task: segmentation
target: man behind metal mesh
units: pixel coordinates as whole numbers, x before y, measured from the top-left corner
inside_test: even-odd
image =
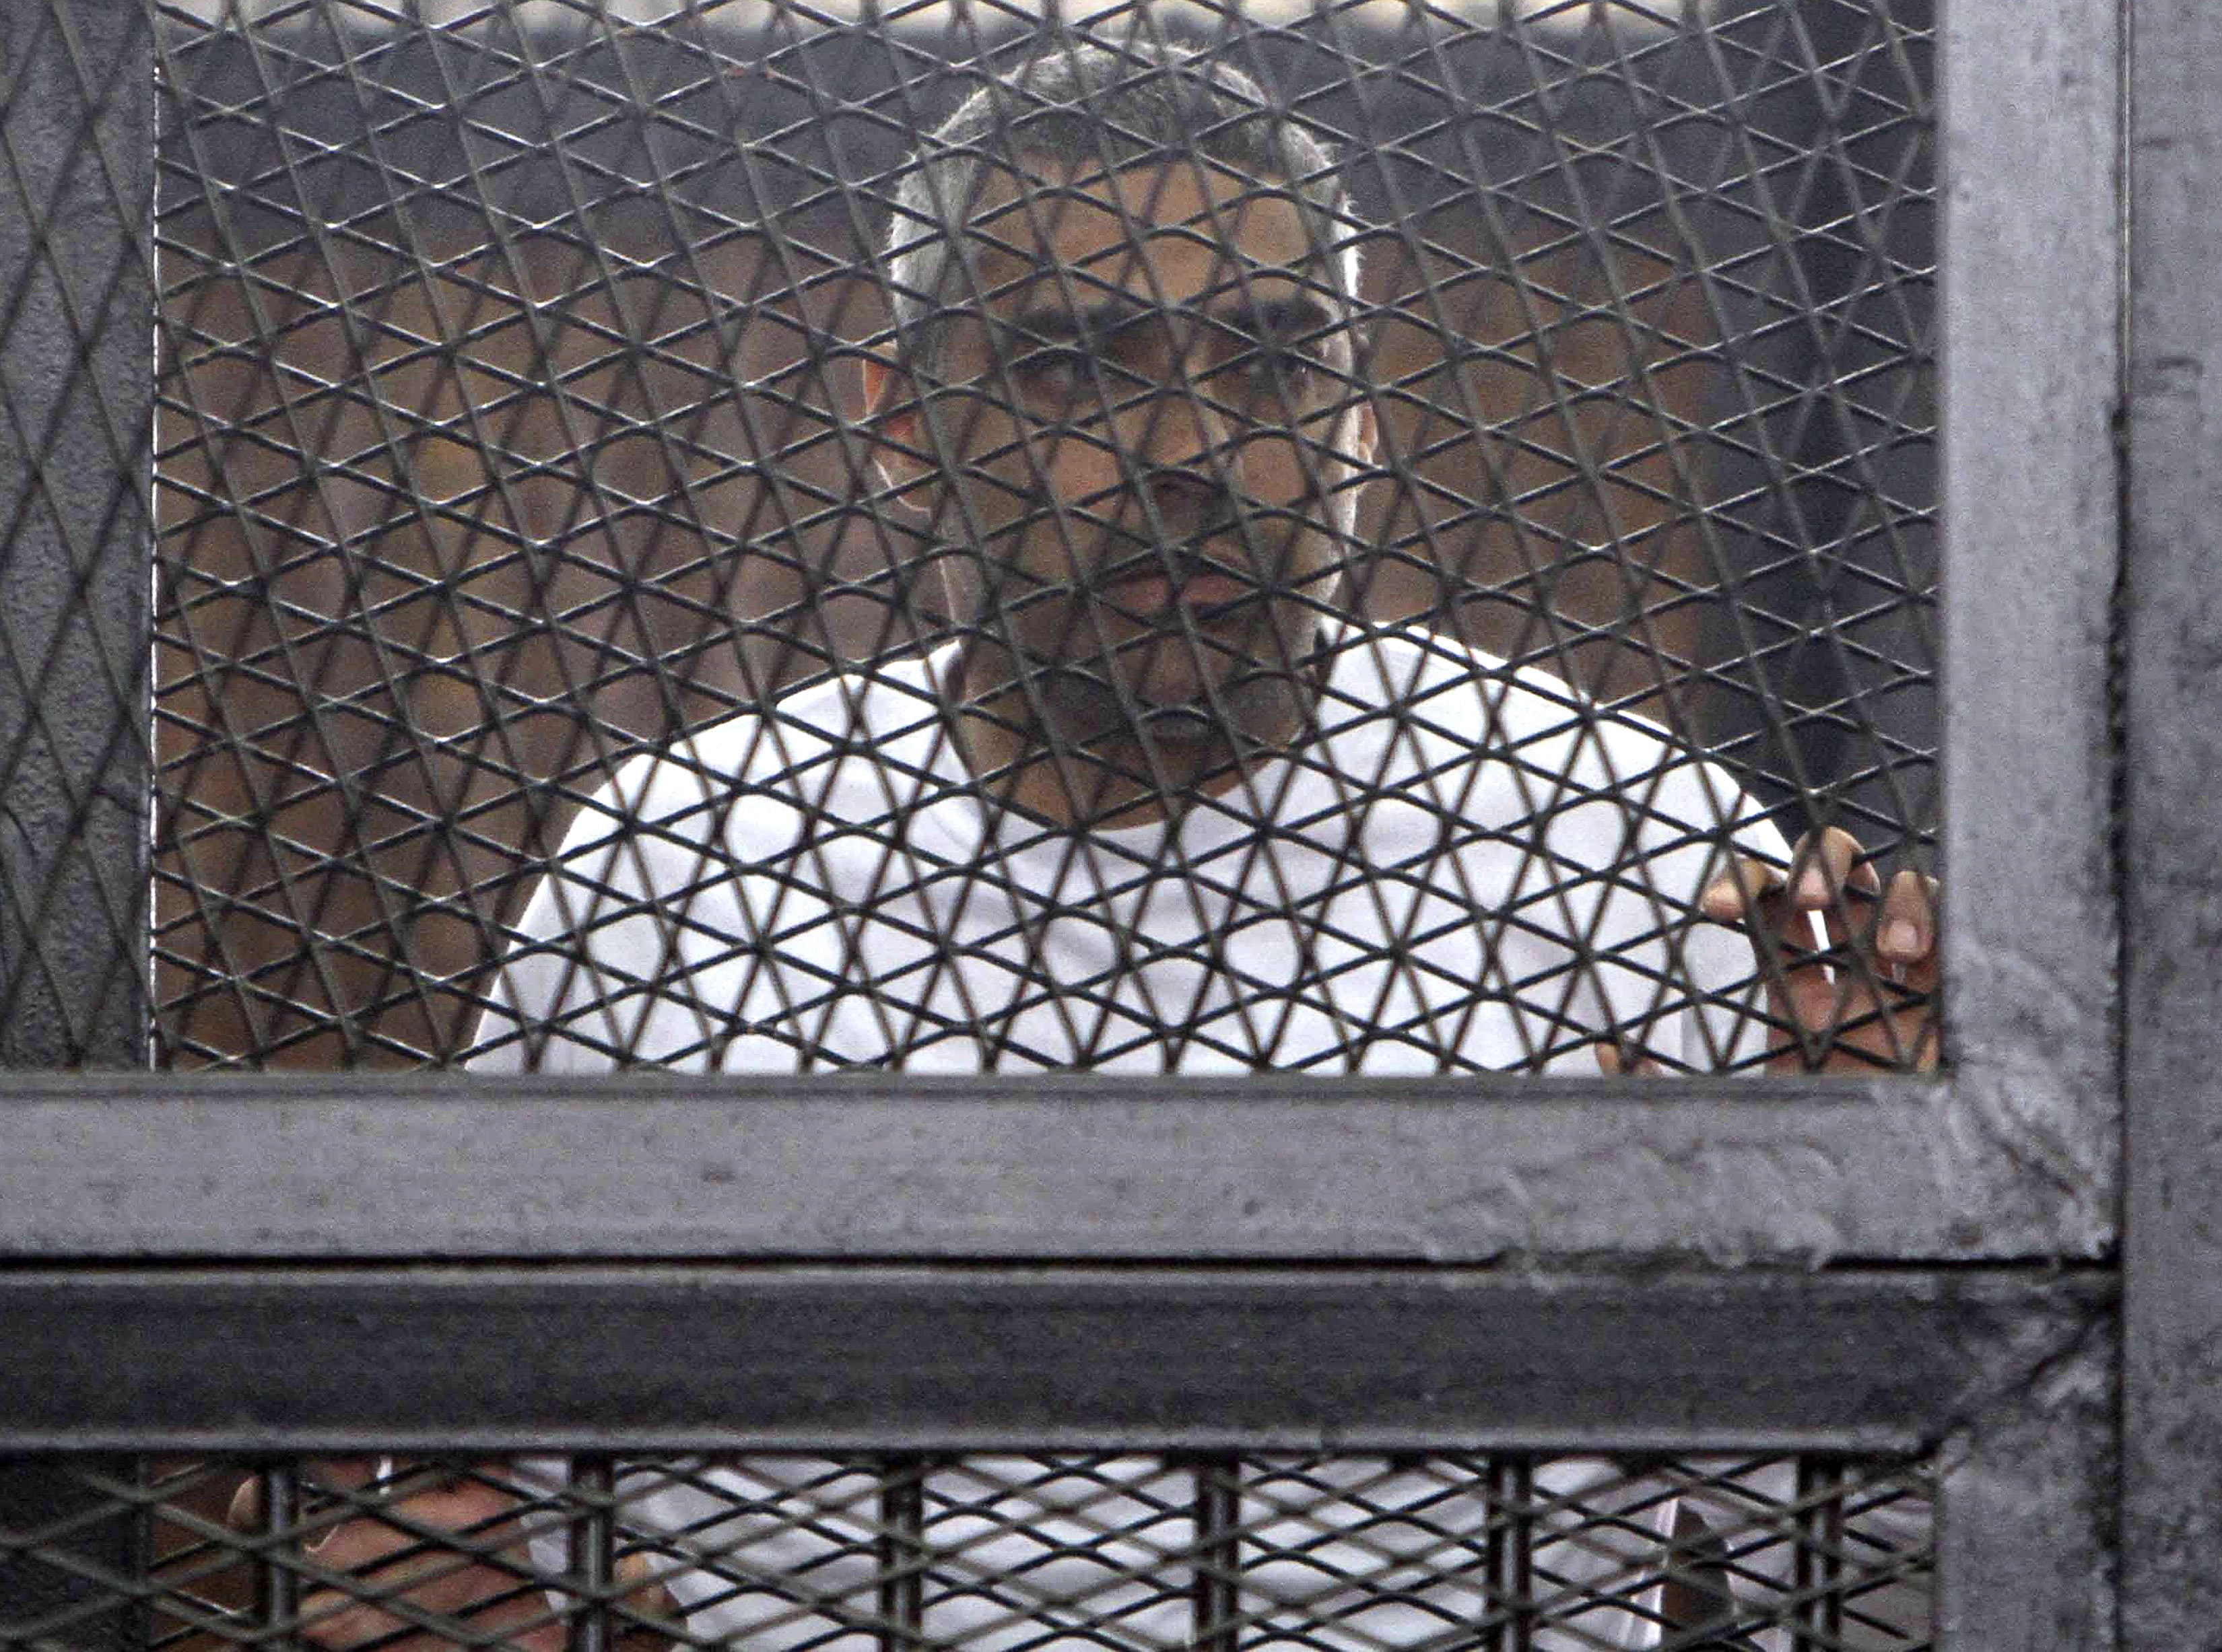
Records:
[[[1330,155],[1223,64],[1139,43],[1112,50],[1058,42],[1015,78],[983,86],[930,138],[898,190],[884,274],[894,296],[894,343],[864,368],[881,507],[926,526],[966,625],[957,641],[829,679],[626,767],[579,820],[505,960],[474,1062],[481,1071],[604,1071],[634,1063],[726,1071],[1445,1073],[1926,1061],[1924,1025],[1866,970],[1826,971],[1798,949],[1815,917],[1917,993],[1934,984],[1934,924],[1921,887],[1861,885],[1848,838],[1786,849],[1724,777],[1650,726],[1601,713],[1551,677],[1511,670],[1446,637],[1355,620],[1358,500],[1382,445],[1364,376],[1357,223]],[[834,1464],[641,1466],[619,1480],[685,1634],[761,1648],[812,1644],[873,1610],[871,1527],[809,1501]],[[402,1531],[367,1518],[340,1528],[318,1557],[408,1601],[309,1611],[311,1640],[358,1645],[438,1611],[536,1646],[561,1643],[562,1616],[506,1568],[528,1552],[560,1574],[562,1542],[515,1536],[534,1517],[492,1480],[468,1479],[408,1505],[422,1525],[467,1528],[507,1561],[426,1568]],[[1649,1645],[1660,1630],[1657,1546],[1672,1528],[1672,1492],[1599,1461],[1563,1460],[1539,1472],[1533,1576],[1543,1647]],[[1026,1557],[1026,1522],[989,1496],[963,1570],[1029,1580],[1020,1589],[950,1586],[927,1605],[926,1636],[983,1647],[1061,1639],[1170,1649],[1195,1634],[1186,1593],[1140,1580],[1105,1596],[1101,1553]],[[1297,1614],[1317,1604],[1309,1643],[1398,1648],[1459,1643],[1449,1584],[1333,1624],[1336,1580],[1302,1567],[1246,1580]],[[1322,1496],[1360,1484],[1374,1511],[1439,1504],[1441,1480],[1371,1462],[1321,1470]],[[1164,1466],[1137,1458],[1089,1469],[1086,1526],[1150,1504]]]
[[[1369,574],[1354,525],[1379,447],[1358,326],[1359,228],[1329,155],[1225,66],[1136,49],[1051,50],[1020,79],[977,92],[939,130],[899,186],[886,264],[895,344],[863,372],[885,516],[925,529],[967,626],[960,641],[830,679],[630,766],[583,812],[506,958],[479,1045],[480,1067],[577,1072],[637,1062],[721,1070],[1460,1072],[1517,1068],[1594,1072],[1596,1055],[1704,1071],[1788,1054],[1912,1065],[1924,1023],[1879,1012],[1875,992],[1836,994],[1822,971],[1779,968],[1798,907],[1849,917],[1836,894],[1856,846],[1838,833],[1757,933],[1766,971],[1735,930],[1697,921],[1700,890],[1741,850],[1748,869],[1788,858],[1728,778],[1647,723],[1601,713],[1547,673],[1510,670],[1441,635],[1359,624],[1345,606]],[[1924,974],[1934,929],[1910,878],[1892,894],[1911,935],[1883,929],[1885,967]],[[1713,891],[1711,910],[1735,917],[1757,871]]]

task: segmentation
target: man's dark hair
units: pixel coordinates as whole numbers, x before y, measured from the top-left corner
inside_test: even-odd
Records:
[[[1111,168],[1198,160],[1292,192],[1306,212],[1315,244],[1346,302],[1356,301],[1359,260],[1350,198],[1328,147],[1272,106],[1255,80],[1229,66],[1186,48],[1138,40],[1114,48],[1060,38],[1007,78],[995,79],[974,92],[922,142],[896,190],[886,253],[897,347],[908,366],[930,372],[939,367],[948,306],[970,294],[961,275],[964,227],[988,178],[999,170],[1023,170],[1027,162]]]

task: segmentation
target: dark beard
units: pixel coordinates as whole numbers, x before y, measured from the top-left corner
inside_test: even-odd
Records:
[[[1309,614],[1303,617],[1305,647],[1295,649],[1262,637],[1274,657],[1246,664],[1226,680],[1176,698],[1151,698],[1146,683],[1114,681],[1100,656],[1081,660],[1044,658],[1029,652],[1022,671],[1039,698],[1043,731],[1053,747],[1092,755],[1128,743],[1189,750],[1219,742],[1238,756],[1280,746],[1307,723],[1321,686],[1323,652],[1315,624]],[[1150,641],[1132,642],[1130,657],[1146,660],[1149,648],[1210,649],[1211,643],[1169,630]]]

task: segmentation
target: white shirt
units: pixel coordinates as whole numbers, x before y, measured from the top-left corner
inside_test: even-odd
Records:
[[[485,1069],[600,1071],[630,1061],[692,1071],[997,1071],[1422,1073],[1536,1068],[1592,1073],[1599,1038],[1641,1044],[1670,1065],[1712,1071],[1759,1048],[1758,986],[1742,937],[1693,918],[1696,898],[1730,845],[1786,860],[1780,838],[1728,779],[1639,720],[1604,716],[1561,685],[1420,632],[1348,629],[1339,640],[1312,739],[1169,825],[1074,834],[988,804],[958,762],[937,683],[952,650],[825,682],[630,764],[580,815],[504,966],[473,1065]]]
[[[1749,949],[1740,936],[1694,920],[1695,898],[1735,846],[1786,860],[1781,841],[1730,781],[1648,723],[1602,713],[1560,684],[1424,633],[1346,628],[1338,635],[1311,737],[1180,822],[1079,835],[988,804],[957,760],[942,691],[954,648],[826,681],[630,764],[582,812],[523,920],[472,1061],[480,1070],[605,1071],[630,1061],[692,1071],[1029,1071],[1417,1073],[1538,1068],[1595,1073],[1595,1042],[1614,1036],[1673,1064],[1712,1070],[1761,1047]],[[985,1650],[1034,1643],[1181,1648],[1190,1635],[1183,1580],[1149,1557],[1185,1543],[1186,1476],[1151,1458],[1112,1458],[1067,1476],[1004,1464],[1034,1490],[1009,1491],[978,1458],[932,1477],[935,1545],[985,1538],[938,1568],[928,1591],[927,1635]],[[627,1516],[688,1560],[670,1583],[697,1636],[738,1636],[755,1652],[808,1644],[874,1612],[871,1476],[816,1461],[754,1459],[738,1466],[642,1468]],[[1488,1611],[1474,1557],[1447,1566],[1441,1530],[1482,1520],[1481,1498],[1426,1468],[1336,1458],[1277,1490],[1270,1475],[1245,1492],[1244,1519],[1265,1552],[1245,1575],[1246,1601],[1334,1619],[1313,1645],[1425,1646]],[[1537,1495],[1566,1502],[1535,1534],[1543,1648],[1645,1646],[1655,1639],[1657,1545],[1673,1522],[1673,1489],[1597,1459],[1559,1459],[1537,1471]],[[1371,1599],[1338,1574],[1409,1548],[1429,1580],[1412,1600]]]

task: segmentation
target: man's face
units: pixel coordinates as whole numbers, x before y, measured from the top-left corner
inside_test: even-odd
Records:
[[[1302,671],[1321,612],[1335,596],[1355,510],[1353,479],[1371,460],[1371,410],[1353,395],[1347,307],[1291,196],[1183,163],[1054,180],[1001,179],[973,215],[977,302],[951,319],[930,419],[911,417],[897,439],[945,462],[913,468],[944,540],[978,548],[986,585],[982,635],[1001,644],[1009,676],[1029,685],[1024,703],[1057,739],[1102,748],[1127,742],[1286,742],[1301,725],[1308,701]]]

